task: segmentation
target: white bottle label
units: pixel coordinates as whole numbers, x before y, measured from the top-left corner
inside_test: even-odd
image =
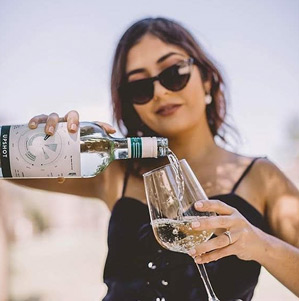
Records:
[[[127,138],[128,146],[128,158],[156,158],[157,156],[157,141],[156,137],[130,137],[132,138]]]
[[[80,158],[80,132],[73,134],[68,132],[66,123],[57,123],[56,131],[53,136],[46,135],[44,131],[45,124],[41,124],[34,130],[29,129],[27,125],[21,125],[3,126],[1,129],[1,143],[2,147],[1,161],[3,177],[17,177],[29,178],[58,177],[81,177]],[[5,155],[3,152],[5,149]]]
[[[157,141],[156,137],[143,137],[142,140],[142,158],[157,158]]]

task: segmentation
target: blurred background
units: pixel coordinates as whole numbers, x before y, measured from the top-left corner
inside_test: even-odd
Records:
[[[137,19],[152,16],[163,16],[175,19],[187,27],[216,61],[223,71],[230,94],[230,118],[239,130],[243,139],[238,148],[239,153],[255,156],[265,156],[274,161],[299,187],[299,0],[234,0],[144,1],[50,0],[0,0],[0,125],[26,123],[33,115],[56,112],[62,115],[72,109],[79,111],[82,120],[98,120],[112,123],[109,91],[110,71],[114,51],[117,42],[125,29]],[[107,250],[106,239],[109,212],[103,201],[19,187],[0,179],[0,301],[68,301],[101,300],[106,288],[102,281],[103,266]],[[263,269],[253,301],[298,299]]]

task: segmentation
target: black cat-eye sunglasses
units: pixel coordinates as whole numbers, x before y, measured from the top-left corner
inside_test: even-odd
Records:
[[[128,82],[120,86],[119,91],[121,98],[127,101],[131,101],[132,103],[141,105],[149,102],[153,98],[154,94],[154,83],[157,79],[162,86],[169,90],[174,91],[179,91],[183,89],[187,84],[190,78],[192,67],[194,60],[193,58],[189,58],[184,60],[165,69],[161,73],[154,77]]]

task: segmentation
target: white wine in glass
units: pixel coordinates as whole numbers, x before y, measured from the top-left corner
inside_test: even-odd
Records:
[[[186,160],[183,159],[178,162],[171,160],[171,164],[166,165],[148,172],[143,175],[144,179],[146,196],[151,220],[151,224],[156,238],[160,245],[165,248],[172,251],[184,253],[188,253],[190,249],[203,242],[208,240],[213,234],[213,230],[203,231],[197,231],[193,230],[191,223],[217,214],[210,212],[199,212],[194,207],[194,203],[199,200],[207,200],[208,198]],[[214,292],[203,264],[196,264],[207,291],[209,301],[220,301]]]

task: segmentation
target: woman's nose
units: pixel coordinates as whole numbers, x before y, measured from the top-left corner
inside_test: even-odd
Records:
[[[156,99],[166,95],[169,93],[169,90],[167,89],[163,86],[161,84],[157,79],[153,84],[154,84],[154,97],[152,98]]]

